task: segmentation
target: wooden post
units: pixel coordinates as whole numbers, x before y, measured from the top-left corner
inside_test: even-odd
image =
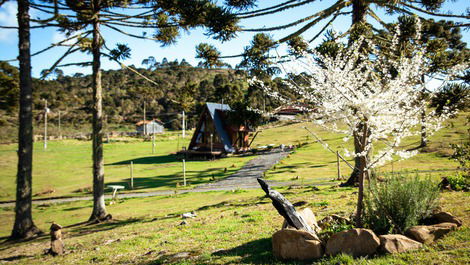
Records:
[[[155,133],[153,128],[152,141],[152,154],[155,154]]]
[[[134,187],[133,182],[133,161],[131,161],[130,164],[130,173],[131,185],[131,189],[135,188]]]
[[[184,157],[182,161],[183,163],[183,185],[186,186],[186,171],[185,160]]]
[[[338,175],[337,180],[341,180],[342,179],[341,175],[340,164],[339,157],[339,153],[340,152],[336,151],[337,159],[337,173]]]

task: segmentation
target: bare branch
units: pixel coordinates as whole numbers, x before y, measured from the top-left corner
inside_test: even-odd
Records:
[[[107,27],[122,34],[132,37],[143,39],[150,40],[158,41],[158,39],[157,38],[153,38],[142,36],[137,35],[126,32],[120,29],[113,26],[111,26],[108,24],[103,24],[103,26]]]
[[[429,15],[441,17],[460,18],[470,19],[470,16],[460,15],[447,14],[437,13],[420,8],[406,3],[407,2],[401,1],[400,0],[400,4],[416,11],[418,11]]]
[[[307,24],[303,27],[291,34],[277,41],[277,43],[282,43],[292,38],[301,34],[309,29],[320,21],[328,17],[335,12],[340,10],[345,7],[351,5],[351,2],[345,2],[342,0],[340,0],[330,7],[326,9],[321,11],[319,17]]]
[[[284,11],[288,9],[303,5],[316,1],[317,0],[307,0],[294,4],[290,5],[286,5],[276,9],[260,13],[254,13],[250,15],[247,15],[238,17],[238,18],[243,19],[256,17],[268,15],[275,13]]]

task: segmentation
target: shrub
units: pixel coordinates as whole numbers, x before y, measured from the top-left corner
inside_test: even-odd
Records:
[[[456,175],[447,177],[447,179],[452,190],[457,191],[464,190],[468,190],[470,187],[470,176],[458,174]]]
[[[365,196],[364,206],[364,223],[378,234],[395,233],[403,233],[408,228],[418,223],[418,221],[429,216],[438,205],[439,189],[438,182],[432,181],[429,177],[422,179],[417,176],[413,178],[405,178],[404,176],[394,175],[387,179],[381,183],[376,183],[372,178],[368,191]]]

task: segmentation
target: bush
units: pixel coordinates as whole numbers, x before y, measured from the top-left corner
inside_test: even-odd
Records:
[[[364,223],[378,234],[395,233],[399,233],[403,234],[406,229],[414,225],[418,224],[418,221],[429,216],[438,205],[439,190],[439,186],[437,182],[431,180],[430,177],[422,179],[417,176],[413,178],[406,178],[403,176],[395,175],[381,183],[377,183],[372,179],[368,190],[365,195],[364,206]]]
[[[447,177],[447,179],[452,190],[457,191],[470,189],[470,180],[469,178],[470,176],[458,174],[458,175],[451,176]]]

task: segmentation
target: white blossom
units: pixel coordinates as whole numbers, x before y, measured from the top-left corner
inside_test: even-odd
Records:
[[[292,57],[289,63],[283,64],[282,69],[287,69],[287,72],[298,74],[303,73],[308,85],[299,85],[291,81],[286,82],[287,87],[300,96],[303,103],[308,103],[313,111],[313,122],[331,131],[346,134],[345,141],[353,138],[354,132],[359,133],[360,125],[366,125],[369,132],[361,152],[345,152],[345,156],[359,157],[368,155],[373,146],[375,154],[367,161],[366,169],[377,167],[393,159],[393,154],[405,159],[417,153],[404,151],[399,146],[403,138],[419,134],[418,126],[423,123],[421,119],[421,111],[426,108],[427,102],[421,98],[420,91],[423,85],[421,77],[429,70],[423,50],[417,47],[411,56],[393,59],[383,56],[372,42],[368,40],[360,39],[349,48],[341,51],[335,58],[327,57],[315,52],[300,58]],[[424,124],[430,135],[442,127],[442,122],[452,114],[446,109],[443,115],[437,116],[432,112],[427,114]],[[267,94],[283,103],[292,104],[296,102],[265,86],[263,82],[253,78],[251,85],[260,85]],[[366,56],[359,51],[363,43],[372,49],[372,53]],[[469,67],[466,65],[458,65],[452,70],[456,73]],[[378,141],[384,142],[387,146],[380,150],[374,149]],[[399,36],[395,35],[392,42],[392,47],[397,48],[395,43]],[[452,77],[448,75],[446,80]],[[397,29],[398,35],[401,30]]]

